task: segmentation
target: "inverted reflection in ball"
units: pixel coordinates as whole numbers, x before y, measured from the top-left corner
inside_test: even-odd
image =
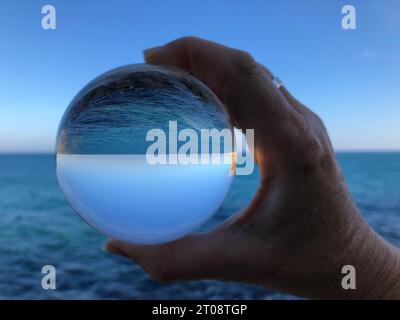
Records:
[[[121,240],[136,243],[155,243],[173,240],[191,232],[205,222],[220,206],[230,186],[234,161],[226,151],[226,141],[221,138],[217,146],[213,145],[213,137],[206,138],[207,130],[231,131],[232,127],[221,104],[208,88],[194,78],[179,71],[146,65],[130,65],[109,71],[92,81],[78,93],[65,112],[57,136],[57,174],[60,185],[70,204],[87,223],[108,236]],[[220,156],[219,161],[212,161],[214,156]]]

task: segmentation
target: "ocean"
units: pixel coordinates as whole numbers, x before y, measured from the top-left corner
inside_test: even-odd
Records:
[[[261,287],[234,283],[226,283],[210,280],[162,284],[153,281],[136,265],[127,260],[107,253],[102,250],[105,237],[87,225],[72,209],[67,202],[57,183],[54,155],[0,155],[0,299],[297,299],[295,297],[275,292]],[[338,153],[337,157],[343,170],[349,188],[362,214],[377,232],[389,241],[400,246],[400,153]],[[212,226],[244,207],[249,201],[258,183],[257,172],[249,176],[236,176],[225,200],[219,210],[209,221],[204,228]],[[53,265],[57,271],[57,290],[45,290],[41,288],[42,267],[48,264]]]

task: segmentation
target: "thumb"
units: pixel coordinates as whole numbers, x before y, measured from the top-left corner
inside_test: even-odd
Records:
[[[109,252],[129,258],[137,263],[155,280],[163,282],[181,280],[191,280],[209,278],[213,279],[220,278],[226,270],[227,259],[223,258],[226,256],[226,236],[220,230],[217,230],[205,233],[186,236],[180,239],[167,243],[152,245],[142,245],[126,243],[118,240],[108,239],[105,245],[105,249]]]

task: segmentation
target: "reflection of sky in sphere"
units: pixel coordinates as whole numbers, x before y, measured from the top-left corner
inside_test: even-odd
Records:
[[[80,155],[62,154],[57,156],[57,173],[61,187],[72,206],[85,221],[106,235],[125,241],[139,243],[154,243],[172,240],[185,235],[204,223],[218,208],[224,199],[232,181],[232,177],[229,173],[230,164],[149,165],[143,155]]]
[[[234,159],[228,157],[230,163],[151,164],[146,157],[146,151],[153,142],[146,141],[147,132],[152,129],[161,129],[168,135],[170,121],[176,121],[179,129],[193,129],[200,140],[202,129],[232,129],[223,107],[210,90],[197,80],[180,72],[152,66],[134,65],[113,70],[98,77],[81,90],[71,103],[61,122],[57,139],[57,174],[60,185],[70,204],[87,223],[108,236],[124,241],[138,243],[157,243],[177,239],[201,226],[220,206],[231,184]],[[224,150],[224,140],[220,138],[220,151]],[[177,143],[178,150],[186,141]],[[209,144],[215,143],[210,139]]]
[[[146,140],[146,134],[150,129],[159,128],[168,134],[168,121],[177,121],[179,130],[185,128],[194,129],[200,137],[200,129],[215,129],[231,128],[226,115],[210,91],[193,78],[185,76],[159,68],[144,66],[127,66],[112,71],[101,76],[93,81],[78,94],[71,104],[61,123],[57,144],[57,152],[61,153],[84,154],[144,154],[149,144]],[[139,68],[142,71],[131,72]]]

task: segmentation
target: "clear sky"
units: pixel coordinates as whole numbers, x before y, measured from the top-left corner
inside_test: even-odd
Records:
[[[336,150],[353,150],[400,149],[400,1],[396,0],[303,0],[250,1],[224,0],[173,1],[151,0],[112,1],[0,0],[0,152],[53,151],[56,131],[63,112],[76,93],[88,82],[98,75],[112,68],[131,63],[142,62],[142,50],[187,35],[198,36],[248,51],[259,61],[270,68],[302,102],[306,104],[324,119]],[[57,29],[44,31],[41,26],[41,7],[46,4],[55,5],[57,12]],[[342,8],[346,3],[356,7],[357,30],[345,30],[341,28]]]

